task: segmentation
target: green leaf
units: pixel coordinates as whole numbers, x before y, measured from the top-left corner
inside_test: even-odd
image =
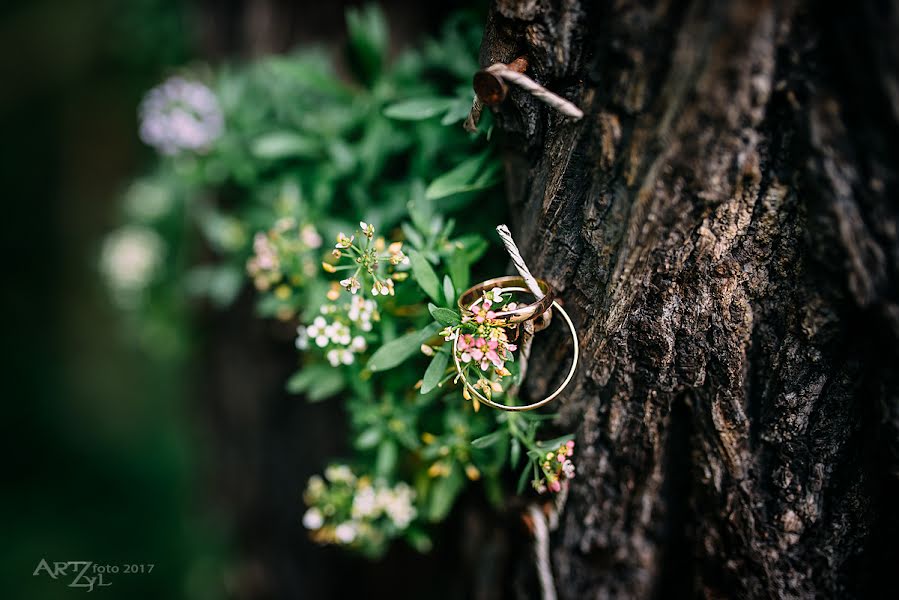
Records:
[[[285,385],[288,392],[294,394],[305,394],[308,400],[313,402],[323,400],[332,396],[343,390],[345,382],[340,370],[323,364],[316,364],[307,366],[290,377]]]
[[[574,439],[574,435],[572,434],[567,435],[544,441],[537,441],[536,444],[538,448],[544,451],[551,451],[556,449],[569,441]]]
[[[413,121],[431,118],[444,113],[453,105],[454,100],[450,98],[420,98],[412,99],[396,102],[385,107],[383,113],[386,117],[398,120],[409,120]]]
[[[510,459],[510,464],[512,468],[517,467],[518,463],[520,459],[521,451],[521,444],[517,437],[513,437],[511,442]]]
[[[422,248],[425,244],[424,240],[419,232],[407,223],[401,223],[401,228],[406,239],[414,248]]]
[[[441,308],[429,303],[428,306],[429,311],[433,318],[441,325],[445,327],[457,325],[461,323],[461,316],[453,310],[446,308]]]
[[[421,390],[421,394],[426,394],[435,388],[442,378],[449,362],[449,352],[436,352],[424,375]]]
[[[367,449],[372,448],[379,443],[382,437],[382,432],[380,428],[376,426],[372,426],[361,433],[356,439],[355,446],[360,449]]]
[[[199,266],[192,269],[188,272],[185,284],[185,289],[192,294],[208,296],[218,307],[226,307],[235,299],[244,282],[245,274],[233,266],[225,264],[220,266]]]
[[[443,289],[446,300],[448,306],[453,306],[456,300],[456,293],[451,277],[445,274],[443,282]]]
[[[449,512],[456,498],[460,492],[464,484],[464,477],[460,467],[456,464],[454,464],[450,473],[445,477],[437,478],[432,485],[429,505],[428,516],[431,521],[440,521],[444,519]]]
[[[489,447],[500,441],[506,433],[505,430],[499,430],[471,441],[471,447],[481,449]]]
[[[433,547],[433,542],[426,532],[416,527],[412,526],[407,529],[405,535],[406,539],[412,547],[421,553],[428,553]]]
[[[440,294],[440,284],[437,276],[430,264],[417,250],[410,250],[408,254],[411,263],[412,273],[420,287],[437,303],[443,303]]]
[[[349,57],[350,64],[359,79],[369,85],[373,83],[379,79],[385,62],[388,43],[388,30],[386,20],[380,8],[372,3],[359,9],[351,8],[347,10],[346,17],[348,35]]]
[[[466,96],[466,97],[454,99],[453,103],[449,109],[441,120],[441,125],[450,125],[461,121],[467,118],[472,108],[470,97]]]
[[[530,463],[524,467],[517,483],[516,489],[516,493],[521,494],[524,489],[529,477],[529,472],[531,472],[533,468],[533,463]]]
[[[252,143],[250,149],[255,158],[273,160],[297,157],[304,158],[310,158],[318,156],[319,144],[312,138],[303,136],[294,132],[284,131],[277,131],[259,136]]]
[[[488,247],[487,241],[481,236],[477,234],[470,234],[461,236],[453,241],[454,245],[461,250],[466,261],[470,264],[474,263],[481,257]]]
[[[425,194],[426,198],[432,200],[447,197],[455,194],[489,188],[500,181],[499,173],[500,165],[498,161],[492,160],[489,151],[471,158],[461,163],[449,171],[439,176],[428,185]]]
[[[437,323],[431,323],[423,329],[403,335],[383,345],[372,355],[367,364],[368,369],[375,372],[387,370],[400,364],[419,351],[422,344],[438,332],[440,328]]]
[[[375,465],[375,471],[378,476],[385,478],[390,478],[395,468],[398,461],[398,445],[392,440],[386,439],[379,444]]]
[[[410,199],[407,204],[409,214],[415,227],[419,231],[426,232],[429,230],[433,215],[433,207],[431,202],[425,199],[424,194],[424,183],[419,179],[414,179],[410,185]]]
[[[463,290],[467,289],[470,282],[469,263],[466,257],[464,249],[460,248],[453,252],[447,261],[447,269],[454,285],[456,289]]]

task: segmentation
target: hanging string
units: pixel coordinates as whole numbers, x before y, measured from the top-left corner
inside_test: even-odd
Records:
[[[473,133],[477,131],[478,124],[480,120],[483,109],[483,105],[477,95],[474,95],[471,109],[468,116],[463,124],[463,128],[467,131]]]
[[[530,504],[527,510],[533,524],[534,541],[535,563],[541,594],[542,600],[556,600],[557,598],[551,566],[549,552],[549,529],[546,518],[542,510],[536,504]]]
[[[528,288],[537,300],[543,299],[544,295],[537,282],[531,273],[525,262],[517,245],[512,237],[510,230],[505,224],[500,224],[496,229],[506,249],[509,254],[516,269],[525,281]]]

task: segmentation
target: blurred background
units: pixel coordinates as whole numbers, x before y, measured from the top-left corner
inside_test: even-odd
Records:
[[[5,399],[4,438],[10,463],[2,497],[5,598],[69,598],[85,592],[33,574],[41,560],[155,564],[148,575],[116,578],[114,586],[93,590],[103,596],[137,598],[316,598],[399,592],[416,579],[445,596],[463,596],[478,568],[460,563],[462,536],[448,536],[433,555],[421,556],[399,544],[381,563],[368,563],[335,550],[315,548],[300,525],[302,485],[343,443],[334,433],[345,419],[338,406],[308,405],[284,394],[283,382],[296,366],[292,354],[264,320],[254,319],[248,289],[226,313],[196,308],[166,355],[145,356],[133,342],[134,330],[110,299],[96,267],[102,238],[117,222],[118,203],[126,184],[151,163],[153,154],[137,137],[137,106],[143,94],[178,67],[204,62],[219,65],[315,43],[337,54],[343,43],[345,2],[133,0],[128,1],[11,0],[0,8],[0,63],[5,77],[0,96],[3,142],[0,166],[5,193],[2,244],[9,265],[3,291]],[[436,29],[450,8],[412,1],[382,3],[391,27],[392,51]],[[501,530],[501,524],[477,522],[477,511],[467,512],[464,500],[445,530],[467,521],[470,531]]]

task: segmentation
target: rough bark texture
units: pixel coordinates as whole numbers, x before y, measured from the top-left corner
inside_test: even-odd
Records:
[[[516,91],[495,114],[509,148],[510,199],[516,235],[533,270],[555,283],[579,328],[585,361],[561,406],[561,425],[577,429],[580,469],[553,545],[553,564],[560,598],[665,597],[861,597],[889,581],[897,561],[897,432],[899,428],[899,249],[896,206],[899,129],[899,11],[894,3],[854,2],[836,8],[809,2],[598,2],[571,0],[494,1],[480,57],[484,65],[528,55],[530,76],[581,105],[587,116],[573,123]],[[566,345],[536,343],[529,384],[536,394],[553,383],[564,366]]]

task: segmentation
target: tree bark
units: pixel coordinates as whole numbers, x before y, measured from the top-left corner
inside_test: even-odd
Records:
[[[533,271],[556,285],[579,330],[584,362],[560,405],[560,425],[577,430],[579,467],[551,553],[560,598],[737,597],[863,597],[889,581],[896,564],[899,403],[899,248],[896,204],[899,125],[899,12],[895,3],[729,2],[594,2],[574,0],[494,0],[480,54],[483,65],[528,56],[528,75],[581,106],[586,117],[574,123],[518,90],[494,114],[508,149],[509,198],[516,236]],[[556,382],[565,366],[564,333],[556,325],[536,340],[527,388],[536,395]]]

